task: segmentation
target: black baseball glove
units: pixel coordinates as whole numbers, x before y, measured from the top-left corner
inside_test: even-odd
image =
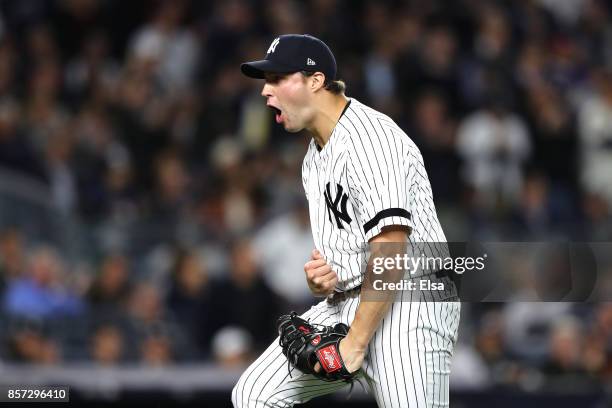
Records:
[[[330,381],[340,380],[351,383],[355,377],[356,373],[351,373],[347,370],[339,350],[339,343],[348,334],[348,326],[339,322],[334,326],[328,326],[312,324],[299,316],[294,311],[290,314],[281,316],[278,320],[277,325],[279,336],[279,343],[290,364],[304,373],[311,374],[323,380]],[[319,361],[321,368],[319,372],[315,372],[314,366]]]

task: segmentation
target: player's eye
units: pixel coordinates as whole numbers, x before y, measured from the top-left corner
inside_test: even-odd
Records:
[[[266,83],[275,84],[276,84],[281,81],[284,77],[284,75],[276,74],[266,74],[265,79]]]

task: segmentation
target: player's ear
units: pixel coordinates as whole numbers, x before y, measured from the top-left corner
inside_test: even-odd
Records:
[[[322,88],[324,88],[325,80],[325,76],[322,72],[317,72],[310,76],[310,87],[311,91],[315,92]]]

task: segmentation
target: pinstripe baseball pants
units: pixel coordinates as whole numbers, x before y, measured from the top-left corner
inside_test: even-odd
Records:
[[[381,408],[406,407],[424,408],[449,406],[449,381],[452,352],[456,341],[460,315],[460,302],[425,302],[395,301],[369,344],[362,368],[368,388]],[[331,393],[348,385],[343,382],[327,382],[295,369],[289,374],[286,360],[276,340],[258,359],[247,368],[232,391],[232,401],[235,408],[289,407],[308,401],[315,397]],[[346,299],[336,305],[330,305],[324,300],[307,311],[302,316],[314,323],[330,325],[340,322],[351,325],[360,297]]]

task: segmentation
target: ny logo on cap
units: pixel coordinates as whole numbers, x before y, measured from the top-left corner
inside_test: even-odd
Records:
[[[271,44],[267,51],[267,54],[274,53],[276,48],[280,41],[279,37],[278,39],[277,37]]]

